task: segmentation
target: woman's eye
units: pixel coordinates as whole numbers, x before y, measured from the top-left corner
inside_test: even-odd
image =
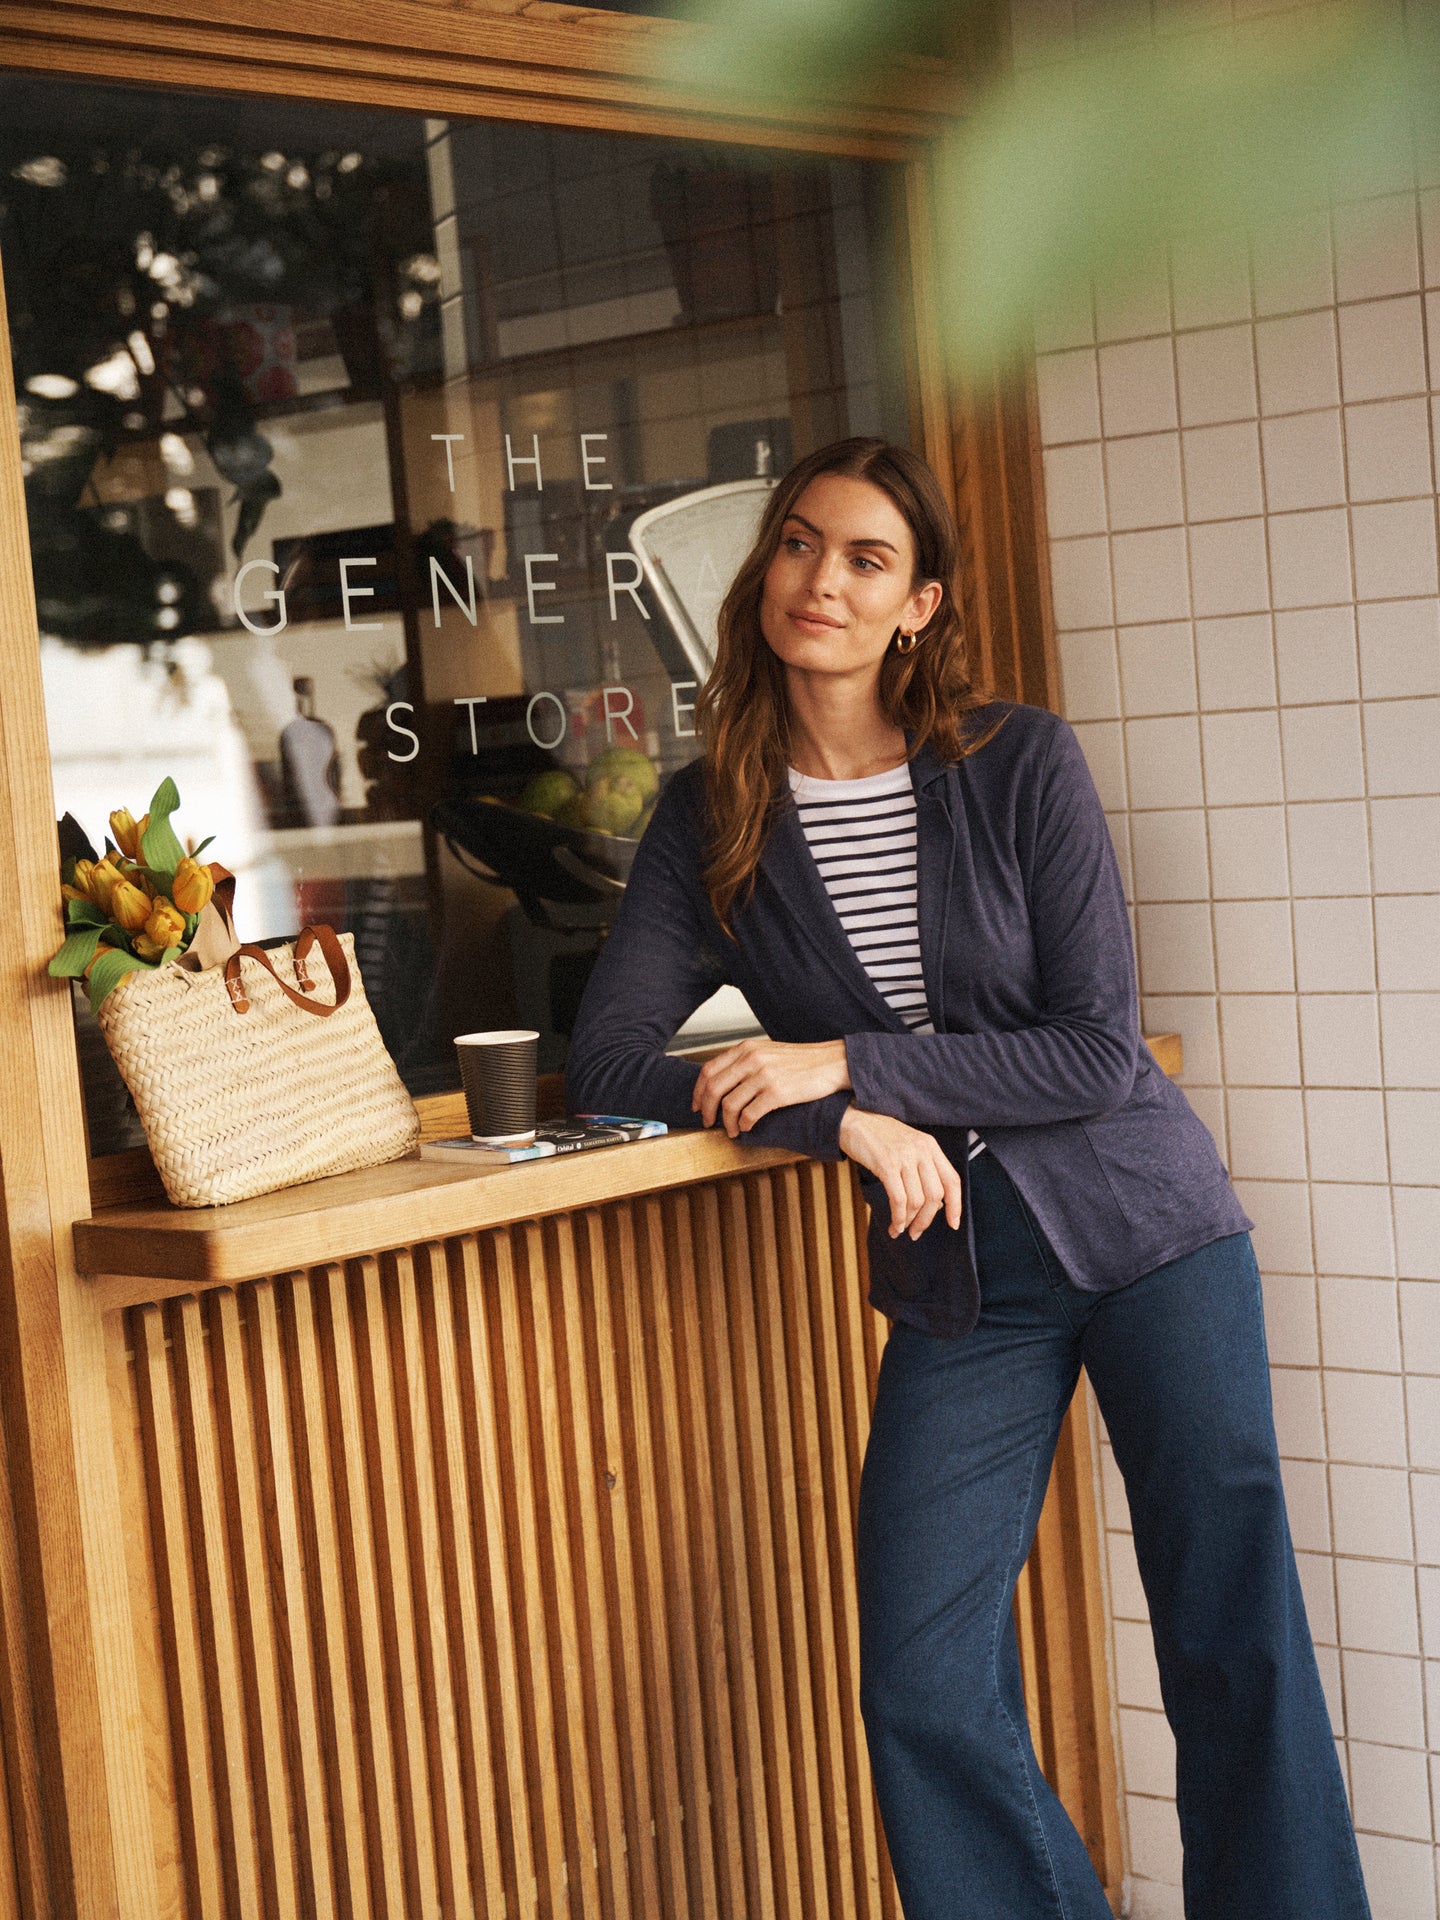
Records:
[[[792,534],[785,537],[784,544],[789,551],[796,552],[804,550],[807,544],[801,536]]]
[[[871,570],[880,571],[879,563],[869,556],[858,555],[854,557],[856,566],[863,570]]]

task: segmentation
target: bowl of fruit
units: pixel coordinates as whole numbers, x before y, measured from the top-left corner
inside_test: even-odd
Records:
[[[601,921],[617,906],[637,847],[651,816],[659,787],[659,774],[649,757],[635,747],[611,746],[590,763],[582,780],[566,768],[549,768],[533,776],[514,804],[488,796],[438,802],[431,817],[457,859],[480,877],[513,889],[530,916],[545,925],[557,925],[555,908],[589,907]]]

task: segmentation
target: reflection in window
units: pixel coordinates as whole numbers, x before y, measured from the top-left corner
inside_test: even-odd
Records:
[[[884,169],[641,138],[94,87],[0,78],[0,233],[19,406],[57,802],[99,842],[110,806],[140,807],[166,771],[182,791],[181,833],[217,835],[214,852],[238,873],[237,920],[247,938],[283,938],[310,919],[350,928],[386,1042],[416,1094],[454,1086],[453,1033],[521,1021],[541,1028],[543,1067],[559,1067],[580,994],[660,782],[694,752],[693,703],[713,649],[715,611],[774,479],[799,452],[850,431],[904,435]],[[79,1011],[92,1151],[138,1138],[122,1091]]]

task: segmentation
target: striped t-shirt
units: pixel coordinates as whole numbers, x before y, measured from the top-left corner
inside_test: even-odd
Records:
[[[876,989],[914,1033],[934,1033],[923,976],[918,921],[916,801],[908,763],[876,775],[847,780],[819,779],[788,771],[803,834],[845,933]],[[972,1129],[969,1136],[972,1157],[984,1147]]]

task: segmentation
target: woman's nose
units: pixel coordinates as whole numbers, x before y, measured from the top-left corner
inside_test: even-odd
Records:
[[[813,589],[819,593],[833,596],[838,594],[843,584],[844,554],[837,552],[824,552],[817,559],[812,577]]]

